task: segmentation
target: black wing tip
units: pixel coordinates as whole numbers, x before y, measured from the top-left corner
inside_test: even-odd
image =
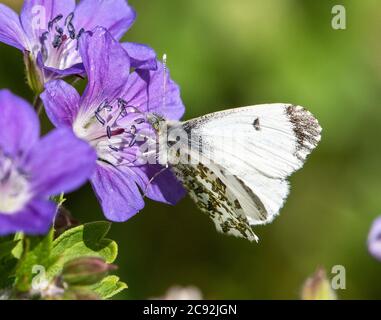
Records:
[[[317,119],[313,115],[313,114],[301,106],[288,105],[286,109],[286,113],[293,127],[294,132],[297,140],[297,146],[295,154],[300,160],[304,161],[306,158],[318,144],[320,142],[322,129]]]

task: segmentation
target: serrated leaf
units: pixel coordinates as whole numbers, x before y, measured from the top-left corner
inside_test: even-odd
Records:
[[[49,230],[51,231],[45,236],[32,237],[28,237],[24,239],[24,250],[20,259],[18,265],[16,269],[16,287],[19,291],[24,292],[28,291],[30,289],[33,277],[34,277],[33,271],[34,267],[38,265],[43,267],[46,269],[48,268],[51,262],[50,255],[52,249],[53,237],[53,230]]]
[[[127,284],[123,282],[119,281],[119,277],[112,275],[113,276],[108,276],[98,283],[90,287],[92,291],[93,291],[103,299],[109,299],[111,298],[122,291],[128,288]]]
[[[57,238],[53,243],[52,256],[56,261],[49,269],[47,274],[49,279],[60,273],[65,263],[73,259],[81,257],[99,257],[104,259],[107,263],[111,263],[117,258],[118,248],[116,242],[105,238],[111,227],[111,223],[107,222],[94,222],[73,228],[67,231]]]

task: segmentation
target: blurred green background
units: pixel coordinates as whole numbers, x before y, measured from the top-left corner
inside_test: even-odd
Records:
[[[291,176],[292,191],[282,213],[272,224],[254,229],[260,238],[259,245],[218,234],[210,220],[197,210],[191,200],[186,199],[174,208],[150,201],[143,211],[126,223],[113,225],[110,236],[119,243],[119,274],[130,288],[118,298],[136,299],[162,295],[172,285],[194,285],[200,288],[207,299],[298,299],[303,281],[321,265],[329,272],[334,265],[342,265],[346,267],[347,289],[337,292],[340,299],[381,298],[381,265],[368,254],[366,244],[368,230],[374,218],[381,213],[380,128],[381,120],[381,4],[379,0],[349,1],[277,0],[157,0],[129,0],[139,14],[136,22],[124,39],[150,44],[160,55],[167,53],[172,76],[181,86],[183,99],[187,107],[186,119],[229,107],[274,102],[289,102],[306,106],[319,120],[324,130],[322,142],[302,170]],[[30,99],[30,92],[24,82],[22,55],[18,50],[0,44],[0,86]],[[67,207],[83,222],[102,220],[103,216],[91,188],[87,187],[69,196]],[[331,26],[331,9],[336,4],[344,4],[347,11],[347,30],[333,30]],[[1,1],[19,10],[22,1]],[[50,128],[46,121],[45,130]]]

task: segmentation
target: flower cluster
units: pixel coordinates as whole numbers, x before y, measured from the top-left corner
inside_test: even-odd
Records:
[[[125,0],[81,0],[77,5],[75,0],[25,0],[20,16],[4,5],[0,4],[0,41],[24,51],[28,82],[32,89],[43,102],[47,114],[56,129],[43,138],[39,139],[39,121],[36,113],[27,102],[5,90],[0,91],[0,236],[20,231],[31,234],[45,233],[51,226],[57,211],[55,203],[50,200],[52,196],[65,192],[71,192],[89,179],[105,214],[109,220],[121,222],[130,218],[144,207],[144,197],[173,205],[184,196],[185,191],[170,171],[157,164],[140,164],[137,160],[137,150],[142,142],[156,139],[156,134],[147,119],[148,114],[155,113],[169,120],[179,120],[185,111],[181,100],[179,88],[171,79],[167,68],[157,60],[155,52],[147,46],[134,43],[119,43],[120,39],[134,22],[136,14]],[[68,76],[88,77],[87,85],[82,95],[66,81]]]

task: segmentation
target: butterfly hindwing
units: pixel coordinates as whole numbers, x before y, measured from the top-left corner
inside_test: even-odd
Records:
[[[194,165],[180,164],[174,167],[173,169],[177,177],[181,180],[188,191],[190,196],[201,210],[207,214],[214,222],[218,231],[232,235],[245,238],[251,241],[258,239],[252,230],[239,201],[232,191],[229,182],[225,178],[220,167],[209,163],[207,167],[200,162]],[[266,213],[262,212],[264,220]],[[263,210],[263,207],[258,210]]]

